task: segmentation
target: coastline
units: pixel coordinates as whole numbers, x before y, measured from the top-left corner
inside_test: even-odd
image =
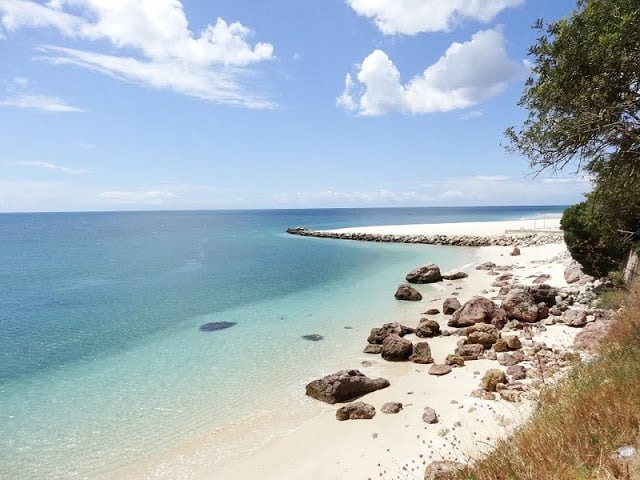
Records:
[[[377,413],[373,420],[337,422],[335,418],[336,405],[328,405],[304,396],[304,390],[300,388],[298,405],[272,406],[265,417],[256,417],[254,421],[237,425],[217,440],[229,441],[239,449],[235,458],[215,463],[206,454],[205,439],[196,440],[187,449],[176,452],[179,463],[161,463],[149,476],[137,475],[138,478],[175,478],[178,471],[186,478],[204,479],[213,478],[243,479],[258,476],[264,479],[295,479],[307,476],[315,479],[352,478],[422,478],[424,466],[433,460],[450,460],[467,462],[488,451],[495,442],[527,419],[532,405],[530,399],[515,403],[499,399],[491,401],[475,398],[470,394],[477,387],[483,373],[490,368],[500,367],[495,360],[485,359],[475,360],[443,377],[428,375],[429,366],[406,362],[387,362],[376,356],[362,353],[341,368],[357,368],[370,377],[386,377],[392,382],[390,387],[364,396],[362,400],[375,405]],[[521,247],[521,256],[511,257],[511,247],[495,246],[474,248],[477,260],[463,269],[469,275],[465,279],[432,284],[423,300],[413,305],[412,312],[396,320],[415,328],[425,309],[441,306],[445,297],[456,296],[462,304],[478,293],[492,299],[500,289],[491,285],[497,277],[474,267],[488,261],[501,265],[510,264],[518,284],[531,284],[535,276],[549,274],[548,283],[556,287],[568,287],[563,274],[570,260],[563,242]],[[527,346],[542,342],[558,351],[569,350],[579,329],[559,324],[535,330]],[[440,364],[455,348],[459,336],[451,335],[428,339],[433,357]],[[259,446],[250,441],[254,428],[264,428],[265,418],[282,427],[284,417],[289,421],[289,429],[273,429]],[[391,401],[402,402],[405,408],[396,415],[387,415],[379,411],[381,404]],[[441,421],[435,425],[426,425],[421,418],[424,406],[435,408]],[[441,313],[432,317],[446,330],[447,317]],[[477,224],[456,224],[458,229],[472,228],[473,235],[478,235]],[[136,478],[130,473],[118,478]],[[421,339],[408,335],[414,343]],[[379,227],[393,232],[393,227]],[[366,334],[361,343],[366,345]]]

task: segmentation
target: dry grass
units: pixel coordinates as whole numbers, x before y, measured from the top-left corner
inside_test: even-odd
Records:
[[[508,480],[543,479],[566,480],[589,479],[640,479],[640,462],[637,454],[632,460],[619,460],[613,455],[620,447],[630,445],[640,450],[640,288],[635,288],[629,294],[623,311],[619,313],[608,335],[602,343],[599,356],[587,364],[580,365],[563,381],[542,393],[539,408],[530,421],[511,438],[501,442],[493,453],[462,472],[458,478],[468,480]]]

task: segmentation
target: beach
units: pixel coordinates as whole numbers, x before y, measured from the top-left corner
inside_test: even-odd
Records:
[[[314,412],[314,418],[300,418],[295,429],[267,440],[261,447],[248,450],[232,462],[211,466],[190,467],[187,478],[264,479],[317,479],[422,478],[425,466],[435,460],[451,460],[466,463],[489,451],[498,439],[502,438],[527,419],[533,403],[524,396],[518,403],[502,399],[486,400],[472,396],[485,372],[492,368],[502,368],[496,360],[484,359],[470,361],[445,376],[428,375],[430,366],[408,362],[388,362],[376,355],[363,354],[344,365],[343,369],[357,369],[372,378],[383,377],[390,381],[390,387],[365,395],[361,400],[374,406],[377,413],[371,420],[336,421],[337,405],[329,405],[307,397],[302,401],[307,414]],[[492,262],[514,274],[513,283],[529,285],[541,275],[547,275],[544,282],[559,288],[568,287],[563,273],[571,261],[563,242],[532,246],[520,246],[520,254],[512,257],[513,247],[498,246],[477,248],[477,261],[464,267],[467,278],[416,287],[425,292],[424,298],[412,306],[412,312],[399,319],[390,319],[414,328],[429,308],[442,309],[443,299],[455,297],[463,304],[477,294],[496,299],[500,288],[492,286],[498,274],[492,270],[476,270],[479,263]],[[480,222],[434,225],[413,225],[357,228],[360,233],[384,234],[500,235],[507,231],[532,229],[528,221],[511,222]],[[525,349],[544,344],[551,350],[560,352],[571,348],[578,329],[560,323],[550,324],[545,327],[509,332],[520,336]],[[434,361],[440,365],[455,349],[460,337],[456,334],[428,339]],[[387,402],[401,402],[404,408],[395,415],[382,413],[379,408]],[[428,425],[421,419],[426,406],[437,411],[438,423]],[[447,327],[447,316],[441,313],[428,317],[437,321],[443,330],[457,330]],[[546,219],[549,228],[557,228],[558,219]],[[278,412],[286,417],[289,406],[281,405]],[[414,343],[422,339],[407,335]],[[277,423],[277,414],[271,420]]]

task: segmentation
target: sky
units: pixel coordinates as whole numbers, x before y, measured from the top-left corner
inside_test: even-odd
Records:
[[[535,42],[536,32],[531,27],[539,17],[549,22],[571,14],[576,0],[94,0],[0,0],[0,212],[53,211],[507,205],[561,205],[578,203],[591,184],[575,169],[533,175],[527,159],[505,150],[504,130],[525,120],[527,112],[517,105],[529,73],[528,47]]]

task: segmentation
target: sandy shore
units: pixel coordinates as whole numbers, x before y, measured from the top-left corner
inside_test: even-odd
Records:
[[[339,405],[329,405],[307,397],[301,388],[299,403],[294,405],[267,406],[271,413],[243,426],[229,431],[228,435],[218,436],[218,441],[244,452],[233,460],[217,461],[202,448],[206,440],[194,440],[194,445],[177,453],[176,459],[168,464],[158,463],[153,472],[131,471],[119,478],[166,478],[243,480],[254,478],[280,480],[308,478],[318,480],[383,478],[423,479],[425,465],[434,460],[446,459],[467,462],[490,450],[495,443],[528,418],[531,408],[528,402],[512,403],[501,399],[490,401],[472,397],[471,392],[477,388],[484,372],[490,368],[501,368],[495,360],[473,360],[442,377],[428,375],[429,366],[407,362],[389,363],[377,355],[363,354],[341,368],[358,369],[370,377],[385,377],[391,381],[390,387],[364,396],[361,400],[374,406],[377,412],[374,419],[338,422],[334,415]],[[477,294],[492,299],[499,289],[491,286],[496,277],[474,267],[488,260],[498,265],[510,265],[518,283],[529,285],[536,276],[547,273],[550,277],[547,283],[557,287],[566,286],[563,273],[568,260],[565,244],[521,247],[521,256],[509,256],[512,247],[476,247],[478,261],[464,268],[468,278],[416,287],[424,293],[422,301],[413,303],[411,309],[400,318],[390,319],[414,328],[429,308],[441,309],[444,298],[455,296],[463,303]],[[419,233],[454,235],[497,235],[509,230],[533,229],[532,221],[370,227],[344,230],[394,234]],[[543,332],[534,331],[533,341],[545,342],[549,346],[569,347],[579,330],[559,324],[550,326]],[[263,421],[279,424],[279,417],[296,427],[285,433],[279,431],[259,445],[249,443],[254,429],[264,427]],[[447,355],[453,353],[459,336],[452,335],[428,339],[436,363],[443,363]],[[434,408],[440,418],[438,424],[428,425],[422,421],[424,407]],[[381,413],[380,408],[385,402],[402,402],[404,409],[394,415]],[[441,313],[430,318],[437,320],[443,330],[453,330],[446,325],[449,318]],[[558,220],[545,219],[547,229],[557,228]],[[362,339],[362,346],[366,346],[366,334]],[[290,418],[294,412],[302,418]],[[408,335],[411,340],[425,340]]]
[[[560,230],[560,218],[543,218],[537,219],[507,221],[452,223],[430,224],[416,224],[358,227],[329,230],[336,233],[360,233],[382,235],[459,235],[492,236],[515,232],[555,232]]]
[[[482,375],[489,368],[502,368],[494,361],[486,360],[470,361],[447,376],[437,377],[427,374],[430,365],[386,362],[376,355],[363,355],[344,368],[357,368],[370,377],[386,377],[392,382],[390,387],[365,396],[362,400],[376,407],[377,415],[371,420],[339,422],[335,419],[336,406],[322,404],[314,400],[322,410],[321,414],[295,431],[274,440],[239,463],[203,472],[202,478],[249,479],[312,479],[423,478],[424,466],[434,460],[447,459],[466,462],[490,450],[497,440],[527,419],[532,406],[526,402],[513,403],[502,400],[490,401],[474,398],[469,394],[477,388]],[[510,247],[479,247],[479,263],[489,261],[502,265],[511,265],[519,283],[530,284],[534,277],[544,273],[550,275],[549,284],[559,287],[567,286],[563,274],[567,261],[566,248],[564,243],[522,248],[520,256],[510,257]],[[403,322],[415,327],[421,317],[420,312],[432,307],[441,308],[444,298],[455,296],[463,303],[474,295],[483,294],[490,298],[497,293],[498,288],[490,287],[496,277],[475,269],[473,265],[466,268],[469,278],[437,284],[437,294],[427,295],[416,307],[414,323]],[[416,233],[494,235],[513,230],[533,228],[529,221],[371,227],[343,230],[393,234]],[[552,346],[569,347],[578,330],[562,325],[552,325],[532,339]],[[443,363],[446,356],[454,351],[458,336],[432,338],[428,340],[436,363]],[[381,414],[380,406],[391,401],[403,403],[404,409],[396,415]],[[421,420],[426,406],[435,408],[440,420],[438,424],[428,425]],[[434,317],[445,330],[448,316],[440,315]],[[546,219],[546,228],[558,228],[558,221]]]

